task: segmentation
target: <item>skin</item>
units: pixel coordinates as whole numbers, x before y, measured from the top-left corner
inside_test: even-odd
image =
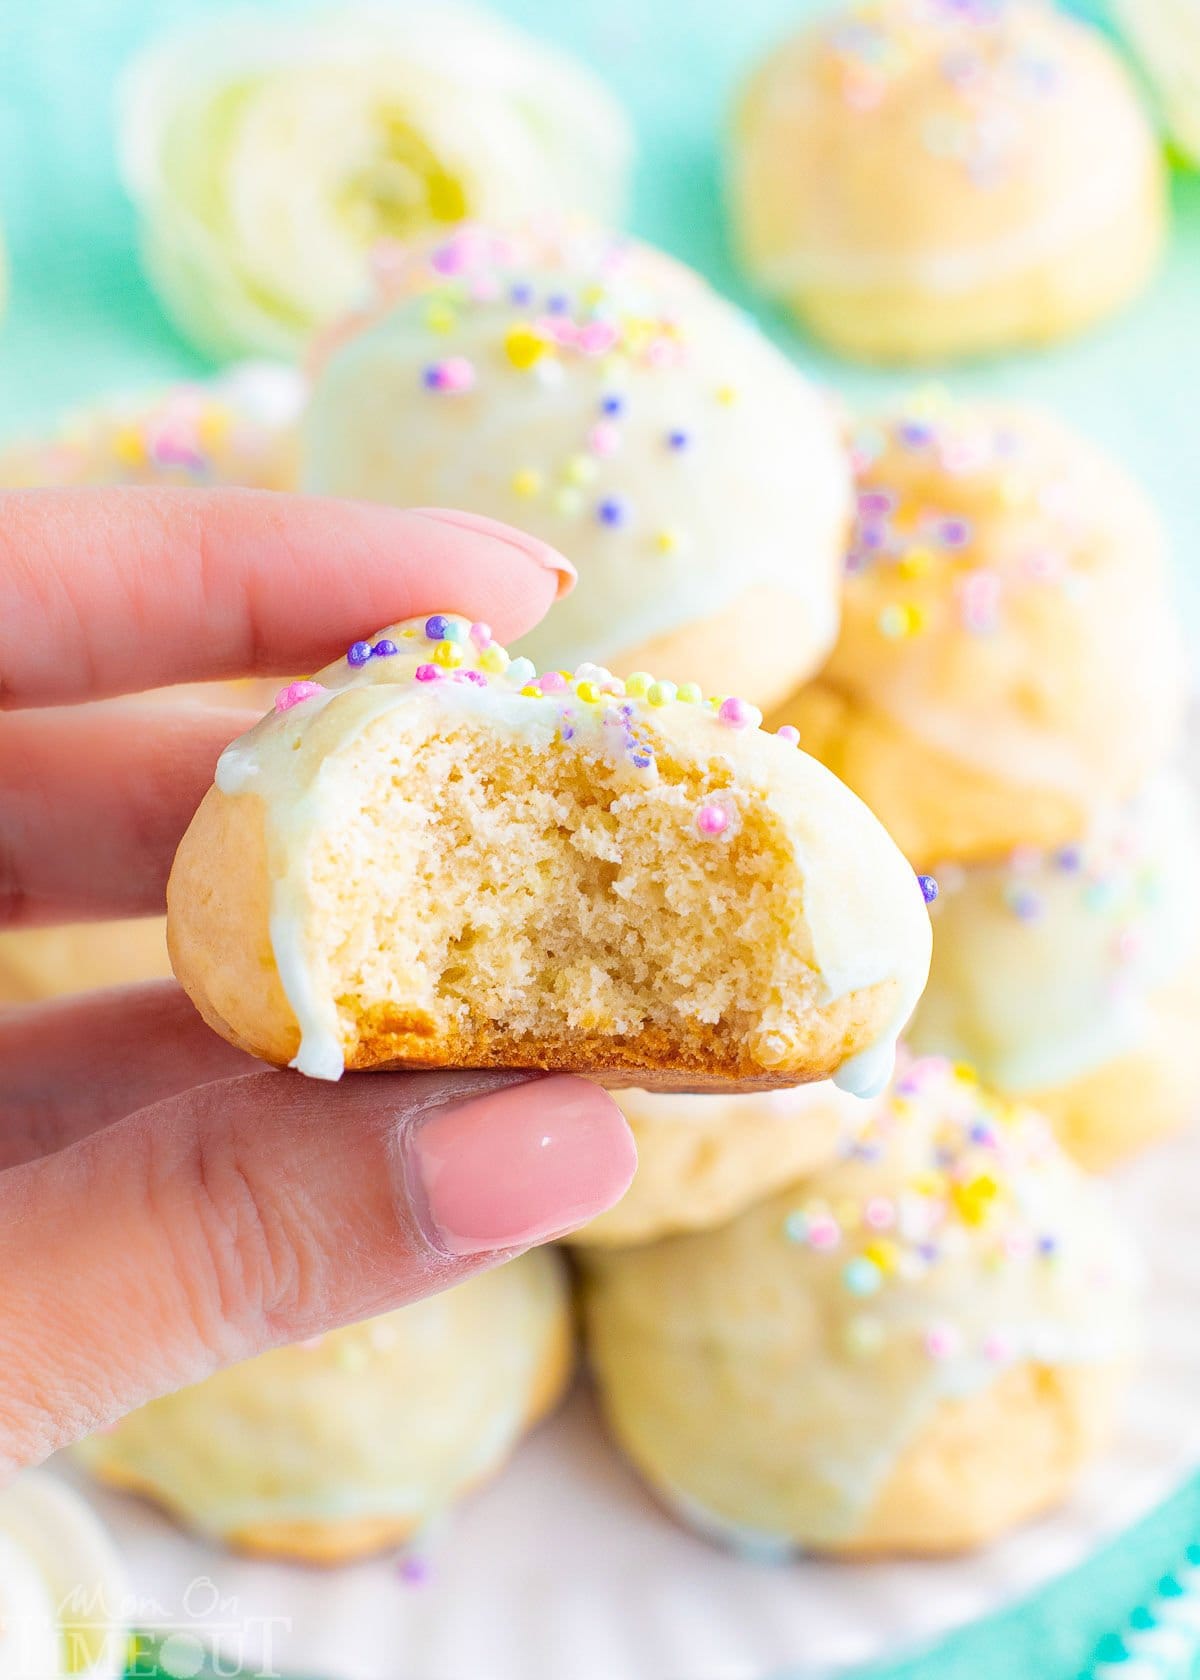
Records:
[[[32,1463],[152,1398],[263,1350],[416,1300],[591,1219],[619,1199],[633,1174],[635,1149],[615,1103],[585,1080],[504,1073],[352,1076],[333,1087],[262,1067],[213,1036],[175,985],[157,983],[0,1012],[0,1475]],[[529,629],[574,579],[569,564],[546,546],[495,522],[436,510],[399,510],[254,491],[13,491],[0,497],[0,927],[161,912],[173,851],[211,779],[219,751],[254,717],[170,696],[121,697],[163,685],[248,676],[288,677],[322,665],[366,632],[411,615],[449,609],[488,621],[502,641]]]

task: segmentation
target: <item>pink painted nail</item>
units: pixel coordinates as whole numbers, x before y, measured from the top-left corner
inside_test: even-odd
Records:
[[[513,547],[557,576],[557,597],[561,598],[571,591],[577,579],[577,573],[573,564],[549,544],[536,537],[503,522],[481,515],[460,510],[421,507],[407,510],[425,519],[492,538]]]
[[[529,1247],[576,1228],[614,1204],[627,1188],[637,1162],[631,1134],[615,1102],[603,1089],[575,1077],[561,1076],[527,1081],[425,1111],[401,1137],[411,1198],[433,1244],[452,1256]]]

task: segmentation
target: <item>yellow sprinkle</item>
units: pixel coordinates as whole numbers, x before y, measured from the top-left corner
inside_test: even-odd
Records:
[[[630,697],[639,699],[645,697],[654,682],[652,675],[643,671],[634,671],[625,681],[626,694]]]
[[[853,1200],[845,1199],[834,1204],[833,1211],[839,1225],[843,1231],[853,1231],[859,1228],[862,1222],[862,1216],[859,1204]]]
[[[681,538],[677,532],[669,528],[665,528],[656,533],[654,541],[656,549],[664,555],[676,552],[681,547]]]
[[[506,670],[510,662],[509,656],[506,650],[494,642],[479,653],[479,664],[481,669],[488,674],[496,675],[501,674]]]
[[[672,703],[676,698],[677,692],[676,685],[669,681],[653,681],[646,692],[646,698],[651,706],[662,706]]]
[[[402,638],[408,640],[415,639],[417,632],[414,628],[409,627],[402,630],[400,634]]]
[[[978,1076],[973,1066],[965,1062],[958,1062],[953,1065],[952,1072],[955,1079],[973,1085],[978,1083]]]
[[[444,640],[437,644],[432,653],[432,658],[435,663],[451,669],[456,668],[463,663],[464,651],[456,642]]]
[[[436,333],[443,334],[452,330],[456,323],[457,318],[455,310],[446,302],[439,300],[429,303],[425,317],[427,328]]]
[[[593,308],[603,300],[605,296],[604,287],[598,284],[591,284],[582,289],[580,296],[583,304],[589,308]]]
[[[717,402],[725,406],[730,406],[738,400],[738,392],[734,387],[726,385],[718,388],[715,394]]]
[[[504,345],[506,354],[511,364],[520,369],[530,369],[550,350],[550,344],[536,329],[527,325],[519,325],[511,328],[505,336]]]
[[[583,455],[575,455],[568,459],[563,468],[563,477],[570,483],[577,485],[584,485],[594,481],[597,471],[597,463],[590,457]]]
[[[702,690],[698,684],[693,682],[687,682],[679,686],[676,697],[678,701],[687,704],[698,704],[702,702]]]
[[[582,494],[577,488],[563,487],[556,492],[554,499],[555,510],[561,514],[570,517],[578,514],[582,506]]]
[[[210,453],[226,443],[232,428],[232,420],[228,411],[215,405],[204,410],[197,423],[197,435],[202,448]]]
[[[123,465],[134,466],[144,465],[147,458],[143,437],[135,426],[122,426],[117,429],[113,436],[112,451],[117,462]]]
[[[934,1198],[941,1196],[944,1192],[945,1186],[944,1176],[935,1172],[930,1171],[915,1174],[910,1182],[914,1192],[925,1197]]]
[[[897,1269],[899,1252],[896,1244],[887,1238],[879,1238],[866,1245],[862,1251],[863,1257],[871,1261],[884,1275],[893,1275]]]
[[[528,498],[538,495],[542,487],[542,477],[535,469],[522,469],[515,474],[511,482],[512,491],[519,497]]]
[[[519,690],[520,695],[527,697],[539,698],[543,697],[541,688],[536,684],[527,684]]]
[[[967,1182],[955,1185],[951,1192],[951,1198],[962,1220],[969,1225],[978,1225],[983,1223],[992,1204],[999,1192],[999,1185],[994,1178],[986,1174],[982,1174]]]
[[[601,698],[601,691],[599,686],[595,681],[583,680],[576,684],[576,693],[579,699],[588,704],[597,703]]]
[[[933,563],[933,556],[929,548],[915,547],[904,554],[898,565],[899,574],[907,579],[918,578],[927,574]]]
[[[926,615],[923,609],[912,603],[891,603],[880,612],[878,619],[878,627],[883,634],[891,639],[902,639],[917,633],[925,627]]]

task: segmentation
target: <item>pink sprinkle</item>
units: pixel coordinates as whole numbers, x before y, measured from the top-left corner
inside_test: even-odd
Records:
[[[471,282],[469,288],[470,295],[473,300],[479,302],[492,302],[499,296],[500,290],[499,281],[494,277],[486,274],[475,277]]]
[[[590,450],[598,456],[605,457],[613,455],[620,448],[621,436],[619,428],[610,422],[603,421],[596,424],[590,432],[588,441]]]
[[[487,624],[481,621],[471,624],[469,631],[469,638],[477,648],[483,649],[491,645],[494,639],[491,627]]]
[[[895,1223],[895,1207],[889,1199],[882,1197],[874,1197],[868,1200],[864,1209],[864,1220],[872,1230],[887,1230]]]
[[[324,685],[313,681],[305,680],[291,683],[277,693],[274,702],[275,710],[281,713],[326,691]]]
[[[696,818],[696,827],[702,835],[715,837],[725,832],[729,825],[729,814],[722,806],[715,804],[705,804],[699,808]]]
[[[749,703],[736,697],[725,699],[720,707],[717,715],[720,722],[729,727],[740,729],[756,727],[761,723],[762,715],[758,709]]]
[[[467,391],[474,387],[476,375],[474,366],[466,357],[454,356],[439,362],[434,369],[436,388],[441,391],[453,393]]]
[[[579,347],[586,355],[601,355],[612,349],[618,339],[618,329],[609,321],[593,321],[586,324],[579,333],[578,338]]]
[[[537,684],[544,694],[551,694],[565,691],[569,685],[567,681],[558,670],[551,670],[540,676],[537,680]]]
[[[829,1215],[816,1214],[810,1217],[808,1222],[807,1237],[808,1245],[815,1250],[831,1249],[837,1246],[841,1235],[840,1229],[836,1221]]]
[[[437,680],[440,674],[436,666],[426,663],[418,666],[414,673],[415,680],[422,682],[431,682]]]
[[[1015,1351],[1011,1338],[1000,1331],[993,1331],[984,1339],[983,1350],[985,1358],[994,1363],[1006,1363],[1014,1357]]]
[[[800,740],[800,733],[794,726],[783,725],[776,732],[779,738],[788,745],[799,746]]]
[[[958,1332],[954,1326],[949,1324],[930,1325],[925,1337],[925,1348],[928,1355],[936,1361],[952,1357],[959,1349],[961,1340]]]
[[[454,673],[456,677],[473,685],[484,687],[488,686],[487,677],[477,669],[467,669],[463,671]]]

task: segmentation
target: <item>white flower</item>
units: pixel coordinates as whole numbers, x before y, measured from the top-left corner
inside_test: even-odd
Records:
[[[121,125],[124,176],[142,218],[144,256],[153,283],[179,327],[202,348],[221,356],[248,353],[291,354],[318,328],[358,301],[366,286],[371,249],[469,216],[505,223],[535,212],[581,210],[607,222],[619,220],[632,147],[627,121],[613,97],[577,63],[485,13],[460,5],[395,2],[288,16],[234,13],[155,45],[134,64],[125,87]]]
[[[1166,123],[1181,150],[1195,162],[1200,164],[1200,0],[1116,0],[1115,9],[1120,26],[1139,56],[1158,91]]]

